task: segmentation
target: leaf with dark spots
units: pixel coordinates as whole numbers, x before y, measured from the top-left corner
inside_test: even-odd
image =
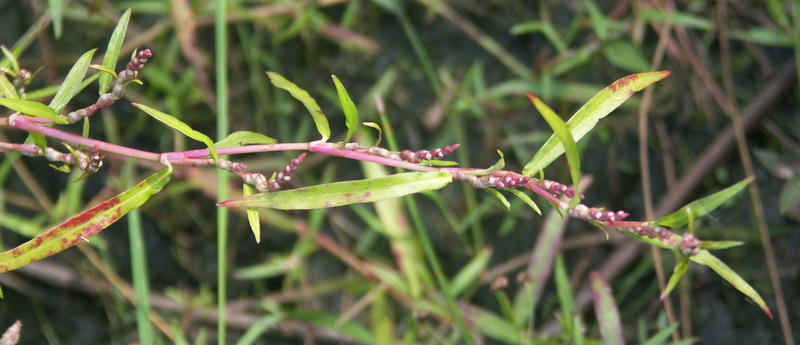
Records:
[[[60,252],[96,234],[111,225],[132,210],[137,208],[146,202],[153,195],[160,191],[169,180],[172,171],[171,167],[155,174],[131,188],[114,197],[103,202],[77,215],[44,233],[13,249],[0,254],[0,273],[13,270]]]
[[[596,125],[599,120],[605,117],[633,95],[633,93],[641,90],[647,86],[669,76],[669,71],[639,73],[621,78],[599,92],[583,106],[565,123],[571,133],[575,142],[577,142]],[[561,141],[555,134],[550,137],[529,162],[525,166],[522,174],[526,176],[532,176],[545,168],[565,151]]]
[[[384,177],[353,181],[338,182],[276,192],[245,196],[220,202],[217,206],[230,207],[254,207],[282,209],[286,210],[328,208],[358,203],[372,202],[394,198],[424,191],[439,189],[452,182],[452,176],[444,172],[411,172]]]

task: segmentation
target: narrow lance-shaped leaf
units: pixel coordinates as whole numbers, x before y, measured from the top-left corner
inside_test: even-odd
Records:
[[[592,297],[596,316],[600,329],[601,337],[604,344],[624,344],[624,335],[623,337],[619,312],[610,287],[599,273],[595,272],[590,272],[590,278]]]
[[[678,262],[675,267],[671,276],[665,288],[660,297],[661,300],[664,300],[669,294],[677,285],[681,278],[684,276],[688,269],[688,258],[682,257]]]
[[[80,88],[81,81],[83,80],[96,49],[92,49],[82,55],[74,65],[61,85],[49,105],[52,108],[59,114],[66,106],[71,99],[76,95]]]
[[[493,188],[485,188],[483,190],[492,195],[500,201],[507,209],[508,210],[510,210],[510,202],[497,190]]]
[[[738,274],[729,267],[723,262],[706,250],[702,250],[697,254],[689,257],[689,259],[699,264],[707,266],[713,270],[734,287],[754,301],[772,320],[773,317],[771,311],[759,294]]]
[[[137,103],[133,103],[133,105],[165,124],[174,129],[195,140],[205,143],[209,150],[212,158],[217,161],[219,157],[214,146],[214,142],[209,137],[202,133],[192,129],[190,126],[171,115],[162,112],[153,108]]]
[[[285,90],[291,94],[295,98],[302,102],[312,116],[318,131],[322,137],[321,141],[327,141],[330,136],[330,130],[328,122],[323,112],[315,100],[307,92],[296,85],[279,74],[274,72],[266,72],[271,82],[277,87]]]
[[[577,146],[565,123],[561,119],[555,112],[535,95],[529,92],[527,96],[549,125],[560,142],[565,149],[568,164],[574,188],[577,190],[579,189],[580,172],[580,161]],[[570,207],[575,206],[580,200],[580,193],[576,193],[570,203]]]
[[[671,73],[667,71],[660,71],[635,74],[619,79],[595,95],[568,120],[566,124],[576,142],[578,141],[595,126],[597,122],[619,106],[636,92],[653,83],[666,77]],[[536,154],[526,165],[523,170],[523,175],[532,176],[546,167],[564,152],[564,148],[554,133]]]
[[[48,0],[49,7],[53,24],[54,36],[58,39],[60,38],[63,30],[63,9],[64,7],[63,0]]]
[[[510,192],[515,195],[519,198],[534,210],[537,214],[542,215],[541,211],[538,207],[536,203],[526,194],[522,191],[518,189],[509,189]]]
[[[44,233],[13,249],[0,254],[0,273],[10,271],[55,254],[86,240],[112,224],[129,212],[145,203],[150,197],[160,191],[169,180],[173,168],[169,168],[154,174],[130,189],[83,212]]]
[[[348,129],[347,134],[344,140],[345,143],[349,142],[350,138],[356,131],[358,129],[359,119],[358,111],[356,106],[350,97],[347,91],[338,78],[334,75],[332,77],[336,88],[339,100],[346,118],[346,125]]]
[[[57,112],[52,108],[43,104],[37,102],[19,99],[0,98],[0,106],[2,106],[20,113],[27,115],[45,118],[59,124],[65,124],[68,122],[59,116]]]
[[[683,226],[689,223],[690,218],[695,219],[703,216],[708,213],[713,211],[723,203],[738,193],[754,179],[749,177],[723,190],[701,199],[692,202],[675,212],[657,220],[655,224],[674,228]]]
[[[11,71],[15,73],[19,73],[20,67],[16,55],[5,46],[0,44],[0,49],[6,58],[0,63],[0,68],[7,67],[4,65],[11,65]]]
[[[443,187],[452,181],[451,175],[444,172],[412,172],[377,178],[353,181],[338,182],[270,193],[264,193],[232,199],[220,202],[217,206],[232,207],[250,207],[271,208],[288,210],[325,208],[384,200],[429,190],[435,190]]]
[[[102,61],[102,66],[106,69],[111,71],[111,74],[105,73],[100,76],[99,85],[99,93],[101,94],[105,93],[109,90],[116,66],[121,48],[125,37],[131,13],[131,9],[127,9],[121,17],[116,26],[112,34]]]
[[[214,148],[220,148],[241,146],[259,144],[273,144],[277,142],[277,140],[268,136],[258,133],[247,131],[238,131],[230,134],[225,138],[214,144]]]
[[[20,99],[15,87],[13,85],[3,73],[0,73],[0,91],[6,98],[13,99]]]
[[[450,291],[453,296],[458,296],[468,288],[473,283],[477,280],[481,273],[483,273],[491,257],[491,251],[489,248],[485,248],[472,258],[469,263],[462,268],[451,281],[450,287]]]
[[[255,208],[249,207],[246,210],[248,221],[257,243],[260,243],[261,235],[259,213]],[[245,183],[243,186],[243,195],[246,196],[253,195],[254,191],[253,187]]]
[[[501,150],[497,150],[498,155],[499,154],[500,158],[494,165],[486,169],[470,171],[470,174],[479,175],[487,175],[500,170],[504,168],[505,164],[504,159],[504,155]]]

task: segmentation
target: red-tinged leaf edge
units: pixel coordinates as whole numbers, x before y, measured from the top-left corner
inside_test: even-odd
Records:
[[[123,217],[127,213],[145,203],[150,196],[159,192],[168,181],[172,170],[171,166],[154,174],[135,186],[73,217],[48,231],[13,249],[0,254],[0,273],[7,272],[51,256],[71,247],[93,236]]]

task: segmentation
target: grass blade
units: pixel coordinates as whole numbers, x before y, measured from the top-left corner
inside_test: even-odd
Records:
[[[753,180],[753,177],[749,177],[723,190],[704,198],[693,201],[679,210],[673,213],[658,219],[655,224],[674,228],[683,226],[689,223],[690,218],[695,219],[703,216],[708,213],[713,211],[723,203],[737,194]]]
[[[377,178],[353,181],[338,182],[270,193],[263,193],[222,201],[216,205],[226,207],[249,207],[272,208],[288,210],[326,208],[358,203],[372,202],[394,198],[423,191],[439,189],[453,181],[450,173],[440,172],[413,172]]]
[[[285,90],[291,94],[295,98],[302,102],[312,116],[318,131],[322,137],[321,141],[327,141],[330,136],[330,130],[328,122],[323,112],[315,100],[304,90],[300,88],[295,84],[288,80],[280,74],[273,72],[267,72],[268,77],[274,86]]]
[[[127,9],[123,14],[117,24],[112,34],[102,61],[102,66],[112,71],[115,70],[119,55],[126,33],[131,13],[131,9]],[[102,94],[108,92],[114,74],[105,73],[100,76],[99,85],[99,93]]]
[[[99,204],[79,214],[57,226],[25,243],[13,249],[0,254],[0,273],[10,271],[55,254],[73,246],[81,241],[89,238],[115,222],[129,212],[145,203],[149,197],[157,193],[168,182],[172,171],[171,167],[155,174],[131,188],[118,195]]]
[[[578,141],[595,126],[597,122],[618,107],[636,92],[651,84],[669,76],[670,71],[660,71],[635,74],[624,77],[616,81],[595,95],[568,120],[566,124],[576,142]],[[525,166],[523,170],[523,175],[532,176],[545,168],[564,152],[564,147],[554,134],[550,137],[536,154]]]
[[[358,128],[359,120],[358,110],[345,88],[338,78],[332,74],[332,78],[336,87],[339,100],[346,118],[346,125],[348,129],[344,142],[347,143]]]
[[[254,344],[260,339],[263,334],[273,326],[284,318],[284,316],[280,314],[275,314],[271,315],[267,315],[254,323],[248,328],[244,334],[236,343],[236,345],[249,345]]]
[[[450,283],[450,291],[453,297],[456,298],[475,282],[480,275],[485,269],[488,263],[492,253],[489,247],[485,248],[471,259],[455,276]]]
[[[58,115],[57,111],[50,107],[40,103],[32,101],[18,99],[4,98],[0,98],[0,106],[13,110],[22,114],[45,118],[59,124],[67,124],[66,120]]]
[[[699,264],[707,266],[713,270],[734,287],[741,292],[751,298],[772,320],[773,316],[769,308],[761,297],[739,274],[734,271],[723,262],[706,250],[702,250],[697,254],[689,257],[689,259]]]
[[[92,49],[82,55],[73,66],[56,93],[49,106],[59,113],[63,110],[71,99],[77,94],[80,89],[80,85],[87,71],[93,55],[97,49]]]
[[[592,298],[596,315],[600,328],[601,337],[604,344],[624,344],[624,339],[619,312],[610,287],[598,272],[590,272],[590,278],[592,294]]]
[[[141,104],[133,103],[133,105],[170,127],[195,140],[205,143],[209,150],[212,158],[216,161],[219,157],[214,146],[214,142],[209,137],[202,133],[194,130],[186,124],[173,116]]]
[[[63,0],[48,0],[48,3],[51,14],[53,25],[55,39],[59,39],[61,37],[63,30],[63,13],[64,7]]]

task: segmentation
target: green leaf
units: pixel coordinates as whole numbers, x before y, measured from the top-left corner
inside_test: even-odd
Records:
[[[16,100],[20,98],[15,87],[13,85],[8,79],[4,73],[0,73],[0,91],[5,98],[14,99]]]
[[[569,277],[563,257],[562,253],[557,253],[555,260],[555,264],[553,277],[556,287],[556,291],[562,316],[562,323],[567,332],[575,328],[574,318],[576,309],[574,299],[573,292],[570,286]]]
[[[690,217],[696,219],[714,210],[726,201],[738,193],[752,181],[754,177],[749,177],[723,190],[701,199],[692,202],[675,212],[656,220],[655,224],[674,228],[686,225],[689,221]]]
[[[608,61],[615,66],[630,72],[638,72],[650,70],[650,65],[639,48],[635,46],[628,40],[621,39],[612,41],[603,46],[602,52]]]
[[[340,334],[357,342],[365,344],[374,344],[372,336],[366,329],[354,322],[349,322],[337,327],[337,316],[315,311],[309,311],[298,310],[286,314],[287,318],[299,320],[314,324],[323,328],[333,330]]]
[[[103,65],[92,64],[88,67],[102,72],[104,73],[104,74],[100,76],[107,75],[110,77],[116,78],[118,77],[115,71]]]
[[[273,314],[265,316],[254,323],[250,326],[242,336],[236,343],[235,345],[249,345],[254,344],[261,338],[263,334],[273,326],[279,322],[285,317],[281,314]]]
[[[6,46],[2,45],[0,45],[0,50],[2,50],[6,60],[11,66],[11,71],[15,73],[19,73],[20,67],[18,61],[15,54],[9,50]]]
[[[477,170],[471,171],[468,173],[473,174],[479,176],[483,175],[487,175],[500,170],[504,168],[505,164],[504,159],[504,155],[501,150],[497,150],[498,155],[499,153],[500,158],[494,165],[486,169]]]
[[[59,167],[53,164],[49,164],[50,167],[57,171],[65,173],[70,173],[71,171],[71,169],[69,165],[65,164]]]
[[[699,264],[707,266],[713,270],[734,287],[754,301],[771,319],[773,318],[772,313],[759,294],[743,279],[736,272],[731,269],[723,262],[706,250],[702,250],[697,254],[689,257],[689,259]]]
[[[677,285],[681,278],[684,276],[688,269],[688,258],[682,256],[674,268],[673,273],[670,278],[664,290],[660,296],[660,300],[664,300],[669,294]]]
[[[566,125],[561,119],[553,110],[534,94],[529,92],[527,96],[549,125],[560,142],[565,149],[570,172],[573,184],[575,190],[579,190],[580,170],[580,161],[576,143]],[[580,200],[580,193],[576,193],[570,203],[570,207],[577,205]]]
[[[28,138],[32,140],[35,144],[38,147],[44,151],[47,147],[47,142],[45,136],[42,134],[33,132],[29,132],[29,134]],[[30,142],[26,138],[26,143]]]
[[[418,163],[419,165],[440,166],[455,166],[459,164],[459,163],[454,161],[436,160],[423,160]]]
[[[53,26],[55,38],[58,39],[61,37],[63,29],[63,11],[64,7],[63,0],[48,0]]]
[[[500,201],[507,209],[508,210],[510,210],[510,206],[511,206],[508,200],[497,190],[493,188],[484,188],[483,190],[492,195]]]
[[[739,241],[709,241],[705,240],[701,242],[700,248],[710,250],[719,250],[726,249],[742,245],[745,242]]]
[[[259,144],[273,144],[277,142],[277,140],[262,134],[248,131],[238,131],[230,134],[225,138],[214,144],[215,148],[235,147],[239,146]]]
[[[254,234],[257,243],[260,243],[261,236],[259,215],[258,211],[254,208],[248,207],[246,211],[249,224]],[[254,191],[253,187],[245,183],[243,186],[243,195],[246,196],[254,194]]]
[[[588,12],[591,20],[590,21],[592,25],[595,32],[600,40],[604,40],[608,37],[610,28],[606,17],[601,11],[598,6],[594,1],[590,0],[581,0],[581,3]]]
[[[110,71],[110,74],[104,74],[100,76],[99,85],[99,94],[104,94],[110,89],[112,78],[116,78],[115,70],[119,55],[126,33],[131,13],[131,9],[127,9],[121,17],[116,26],[112,34],[102,61],[102,66],[105,67],[104,71]]]
[[[347,143],[358,128],[359,120],[358,110],[345,88],[338,78],[335,75],[331,75],[336,88],[339,100],[346,118],[346,125],[348,129],[344,142]]]
[[[674,323],[665,328],[661,330],[656,334],[641,345],[661,345],[665,343],[671,335],[674,330],[679,326],[679,323]],[[672,345],[677,345],[679,344],[673,343],[669,343]],[[691,340],[689,344],[694,343]]]
[[[32,238],[42,233],[42,227],[40,223],[33,218],[27,217],[21,217],[1,211],[0,212],[0,227],[2,227],[10,230],[25,237]]]
[[[785,215],[796,205],[800,204],[800,174],[795,174],[795,176],[784,185],[781,190],[779,198],[779,209],[781,214]]]
[[[136,103],[133,103],[133,105],[170,127],[177,130],[187,136],[195,140],[205,143],[209,150],[211,156],[215,162],[219,159],[219,157],[214,146],[214,142],[209,137],[202,133],[194,130],[189,126],[175,117],[144,105]]]
[[[312,116],[318,131],[322,137],[322,142],[327,141],[330,136],[330,129],[327,119],[315,100],[304,90],[299,87],[279,74],[274,72],[267,72],[268,77],[274,86],[285,90],[291,94],[295,98],[302,102]]]
[[[439,189],[452,182],[451,174],[444,172],[411,172],[384,177],[353,181],[338,182],[270,193],[263,193],[222,201],[216,205],[226,207],[250,207],[271,208],[288,210],[325,208],[334,207],[358,203],[372,202],[394,198],[423,191]]]
[[[471,259],[470,262],[461,269],[452,280],[450,286],[450,291],[453,297],[459,296],[479,278],[480,274],[484,272],[491,256],[491,250],[488,248],[483,248],[480,252]]]
[[[595,95],[568,120],[566,124],[576,142],[578,141],[595,126],[597,122],[619,106],[636,92],[641,90],[645,87],[668,76],[670,71],[660,71],[635,74],[619,79]],[[554,134],[550,137],[536,154],[525,166],[523,170],[523,175],[532,176],[546,167],[564,152],[564,147]]]
[[[68,103],[77,93],[80,88],[80,85],[87,71],[93,55],[97,49],[92,49],[83,54],[73,66],[65,79],[59,88],[49,105],[52,108],[59,114],[65,108]]]
[[[20,113],[27,115],[45,118],[59,124],[67,124],[66,120],[58,115],[57,111],[50,107],[40,103],[26,100],[5,98],[0,98],[0,106],[2,106]]]
[[[0,273],[10,271],[55,254],[67,249],[96,234],[118,220],[132,210],[137,208],[146,202],[149,197],[159,192],[168,181],[172,171],[170,167],[154,174],[130,189],[83,212],[25,243],[13,249],[0,254]]]
[[[601,335],[604,344],[624,344],[624,338],[622,330],[619,312],[610,286],[606,282],[598,272],[590,272],[590,281],[595,312]]]
[[[374,273],[378,280],[386,284],[394,290],[406,295],[409,294],[410,290],[409,284],[405,281],[397,271],[379,264],[373,264],[369,266],[370,272]]]
[[[378,136],[374,145],[372,146],[379,146],[379,145],[382,140],[382,130],[380,126],[377,123],[373,122],[363,122],[362,124],[368,127],[370,127],[376,129],[378,133]]]
[[[541,211],[533,200],[526,194],[520,190],[518,189],[513,189],[513,188],[508,190],[519,198],[534,210],[537,214],[542,215]]]

